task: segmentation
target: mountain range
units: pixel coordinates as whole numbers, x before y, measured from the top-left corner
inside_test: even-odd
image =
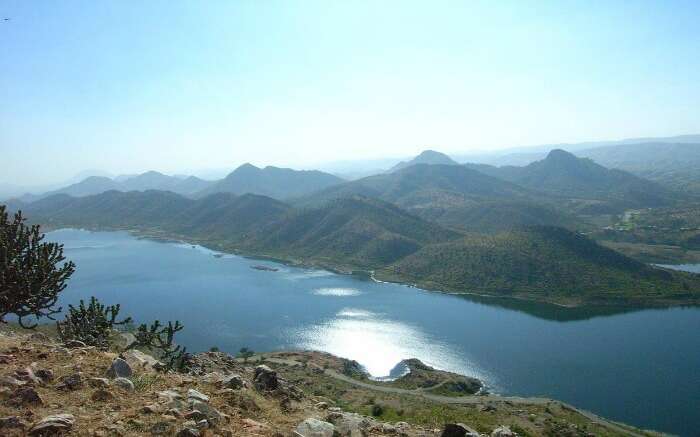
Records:
[[[653,305],[684,302],[697,302],[700,297],[700,276],[653,268],[606,248],[575,232],[553,226],[521,227],[489,234],[463,233],[421,218],[389,202],[357,195],[343,196],[313,207],[295,207],[265,196],[249,194],[238,196],[228,193],[217,193],[197,200],[170,192],[150,190],[125,192],[111,191],[82,198],[59,194],[24,205],[14,204],[12,208],[21,208],[32,220],[54,228],[72,226],[96,229],[133,229],[143,233],[197,242],[215,249],[252,255],[272,257],[294,263],[349,271],[358,270],[374,271],[379,279],[417,283],[423,287],[460,292],[507,296],[569,304],[594,303],[598,304],[625,303]],[[423,164],[409,168],[423,168]]]

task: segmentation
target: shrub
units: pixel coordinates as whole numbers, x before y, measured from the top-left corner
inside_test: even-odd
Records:
[[[65,289],[67,281],[75,270],[75,266],[71,261],[58,265],[66,259],[63,255],[63,245],[43,242],[45,235],[40,233],[40,228],[37,224],[29,227],[25,224],[26,219],[18,211],[11,220],[5,206],[0,205],[0,323],[8,315],[17,315],[20,326],[27,328],[35,328],[37,323],[25,324],[25,318],[29,317],[38,319],[44,317],[51,319],[53,315],[59,313],[62,309],[56,307],[59,293]]]
[[[145,324],[141,324],[138,328],[135,334],[136,340],[131,344],[127,346],[126,350],[141,347],[146,348],[157,353],[159,358],[164,363],[162,370],[166,371],[171,370],[184,371],[189,367],[190,356],[186,352],[186,348],[174,344],[173,340],[175,334],[185,328],[178,320],[174,324],[169,321],[167,325],[163,325],[157,320],[149,326]]]
[[[69,310],[63,322],[57,322],[57,331],[62,341],[77,340],[81,341],[88,345],[103,347],[107,347],[110,334],[115,326],[120,325],[124,325],[131,322],[131,318],[128,317],[120,322],[116,321],[120,308],[120,304],[108,306],[103,305],[93,296],[90,300],[90,304],[86,306],[83,300],[80,300],[80,304],[77,308],[69,304]]]

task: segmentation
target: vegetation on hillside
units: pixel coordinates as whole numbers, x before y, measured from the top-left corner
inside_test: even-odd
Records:
[[[379,278],[407,280],[429,288],[437,288],[455,291],[543,300],[567,304],[594,303],[631,303],[646,304],[654,302],[700,302],[700,276],[667,271],[651,267],[606,248],[579,234],[555,227],[533,227],[526,229],[502,233],[491,236],[468,236],[460,240],[438,245],[430,245],[379,272]]]

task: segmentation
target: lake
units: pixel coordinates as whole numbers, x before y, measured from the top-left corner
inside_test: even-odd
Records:
[[[103,303],[122,303],[122,314],[134,317],[138,322],[179,319],[186,327],[176,338],[191,351],[208,350],[212,345],[232,354],[245,346],[258,351],[289,349],[317,349],[359,361],[375,377],[387,376],[401,359],[416,357],[431,366],[481,378],[493,393],[553,397],[613,419],[638,426],[683,435],[696,435],[700,428],[700,308],[635,310],[628,308],[566,308],[550,305],[501,299],[474,298],[431,292],[396,284],[377,283],[363,278],[292,267],[229,255],[219,255],[202,247],[138,239],[125,232],[93,232],[78,230],[61,230],[47,233],[47,240],[65,243],[65,255],[76,263],[77,269],[60,301],[64,306],[95,294]],[[250,268],[260,264],[280,269],[275,272]]]

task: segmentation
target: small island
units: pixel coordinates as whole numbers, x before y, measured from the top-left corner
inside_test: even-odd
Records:
[[[267,266],[263,265],[254,265],[250,267],[253,269],[263,271],[276,272],[280,270],[277,268]]]

